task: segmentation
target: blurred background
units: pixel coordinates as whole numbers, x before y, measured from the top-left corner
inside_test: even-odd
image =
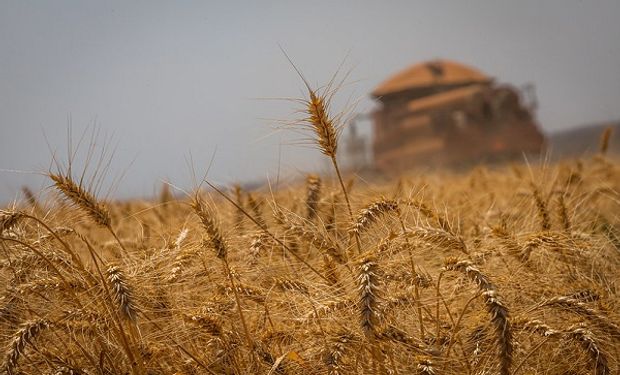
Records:
[[[323,157],[295,132],[277,129],[277,123],[301,118],[299,103],[289,100],[305,96],[303,83],[281,51],[280,44],[314,87],[325,86],[336,72],[345,80],[331,104],[334,111],[347,110],[350,120],[343,129],[341,155],[350,171],[361,173],[397,173],[412,168],[465,168],[482,161],[492,163],[518,159],[539,160],[549,153],[571,157],[596,150],[599,133],[608,126],[618,126],[620,118],[620,1],[477,1],[455,2],[415,1],[211,2],[116,1],[96,2],[60,1],[0,1],[0,203],[20,199],[22,185],[37,191],[50,185],[40,173],[48,170],[53,157],[67,161],[67,128],[71,125],[73,144],[87,131],[82,150],[87,149],[92,129],[97,129],[97,148],[104,143],[112,158],[103,190],[118,198],[153,196],[166,180],[188,190],[192,185],[192,165],[200,176],[209,168],[209,180],[223,184],[297,178],[305,172],[326,170]]]

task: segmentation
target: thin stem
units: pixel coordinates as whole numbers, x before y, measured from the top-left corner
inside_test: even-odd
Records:
[[[459,326],[462,319],[470,304],[478,297],[479,297],[479,294],[477,294],[468,300],[463,309],[457,320],[456,324],[454,326],[453,331],[450,337],[450,341],[446,350],[446,358],[448,357],[456,336],[457,335]]]
[[[416,278],[417,274],[415,267],[415,263],[412,250],[408,238],[405,234],[406,233],[406,229],[402,215],[399,208],[398,214],[398,218],[401,226],[402,234],[405,238],[407,248],[408,252],[411,269],[412,277]],[[414,301],[416,306],[419,322],[420,334],[423,341],[425,340],[425,333],[423,321],[422,311],[419,294],[419,288],[416,281],[414,288]]]
[[[110,225],[106,226],[106,227],[115,239],[125,254],[126,256],[128,253],[128,252],[126,248],[124,246],[115,232]]]
[[[443,274],[443,272],[439,274],[437,282],[436,293],[436,299],[437,297],[436,306],[436,335],[435,339],[438,344],[439,340],[439,339],[441,331],[441,326],[439,316],[440,306],[439,308],[440,298],[440,284]]]
[[[516,375],[520,369],[526,362],[529,358],[535,352],[551,338],[552,337],[545,337],[543,340],[532,349],[512,372],[513,375]]]
[[[226,259],[223,259],[223,262],[227,276],[233,290],[233,294],[234,294],[240,319],[245,333],[249,349],[254,353],[254,343],[251,336],[243,314],[241,307],[241,301],[233,278],[231,274],[230,268]]]
[[[350,222],[354,224],[354,218],[348,194],[337,162],[335,156],[331,156],[331,160],[333,165],[343,193],[347,206],[350,218]],[[359,235],[356,231],[354,234],[358,251],[361,255],[362,250],[361,249],[361,243]]]

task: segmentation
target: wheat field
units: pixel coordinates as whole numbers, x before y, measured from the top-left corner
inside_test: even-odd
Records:
[[[25,199],[0,211],[0,331],[1,369],[8,374],[527,374],[619,374],[620,322],[618,291],[620,256],[620,165],[606,154],[605,139],[597,156],[534,165],[514,164],[493,168],[480,166],[466,173],[444,171],[404,174],[391,180],[367,180],[341,172],[337,161],[339,120],[328,111],[328,96],[308,87],[308,96],[302,103],[307,114],[297,125],[310,132],[319,151],[333,163],[333,177],[313,175],[289,186],[248,191],[239,186],[215,186],[207,182],[182,197],[165,188],[156,200],[107,201],[98,197],[90,186],[68,168],[48,173],[50,189],[42,193],[25,190]]]

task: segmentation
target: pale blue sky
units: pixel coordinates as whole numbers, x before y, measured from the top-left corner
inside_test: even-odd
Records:
[[[53,149],[64,150],[69,115],[76,133],[95,122],[117,145],[110,176],[129,170],[115,191],[118,196],[150,195],[160,180],[168,179],[183,187],[191,186],[186,160],[191,151],[197,170],[204,170],[214,152],[216,157],[209,176],[218,182],[274,177],[278,169],[278,153],[281,146],[281,170],[293,174],[321,166],[319,152],[289,145],[291,134],[274,132],[266,118],[291,119],[294,105],[285,101],[262,101],[255,98],[300,96],[303,86],[278,48],[281,44],[313,84],[325,83],[345,57],[345,70],[351,70],[350,82],[334,105],[336,110],[349,95],[362,99],[357,109],[367,112],[373,105],[365,96],[381,81],[409,64],[433,58],[448,58],[470,64],[501,81],[518,85],[535,82],[540,103],[539,120],[546,131],[620,118],[620,1],[338,1],[176,1],[0,1],[0,169],[47,170],[51,156],[44,131]],[[0,202],[17,197],[21,184],[28,184],[35,190],[48,185],[43,179],[30,175],[0,171]]]

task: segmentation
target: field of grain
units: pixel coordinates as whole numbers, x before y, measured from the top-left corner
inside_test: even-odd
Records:
[[[479,167],[467,173],[441,172],[403,175],[391,181],[375,182],[341,174],[337,161],[338,124],[329,115],[324,97],[311,89],[304,103],[309,116],[297,125],[310,132],[319,150],[334,163],[334,177],[308,175],[305,181],[275,190],[246,191],[238,186],[218,187],[207,184],[181,198],[164,189],[160,198],[148,201],[107,202],[95,196],[77,174],[65,169],[48,173],[51,188],[42,194],[25,191],[26,199],[0,211],[0,337],[2,370],[9,374],[519,374],[613,374],[620,370],[620,323],[618,287],[620,280],[620,165],[604,155],[605,145],[599,155],[552,164],[529,165],[515,164],[499,168]]]

